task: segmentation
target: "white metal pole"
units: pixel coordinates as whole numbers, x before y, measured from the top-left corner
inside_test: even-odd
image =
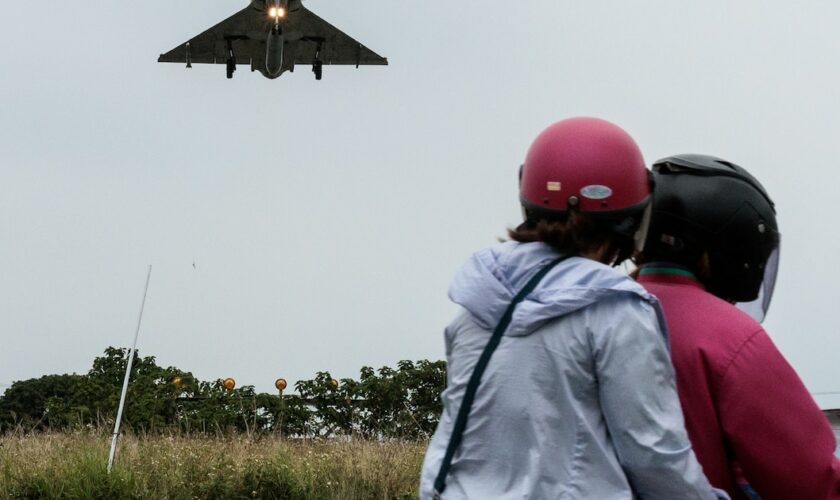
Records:
[[[149,264],[145,286],[132,348],[129,352],[126,371],[122,388],[122,391],[112,439],[107,468],[108,473],[110,473],[113,465],[120,428],[130,375],[137,343],[141,323],[152,269]]]

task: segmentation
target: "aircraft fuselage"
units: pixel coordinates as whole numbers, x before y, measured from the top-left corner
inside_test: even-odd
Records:
[[[285,41],[284,36],[280,30],[275,29],[271,29],[267,36],[266,47],[265,70],[269,78],[274,78],[283,73],[283,58]]]
[[[316,80],[321,80],[323,65],[387,65],[387,59],[383,58],[305,8],[299,0],[248,0],[248,5],[236,13],[159,57],[158,62],[182,62],[189,68],[194,64],[225,64],[227,78],[232,78],[237,65],[249,64],[252,71],[258,71],[267,78],[274,79],[286,72],[293,72],[296,64],[311,65]]]

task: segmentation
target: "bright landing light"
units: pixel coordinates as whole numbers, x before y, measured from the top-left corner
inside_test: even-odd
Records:
[[[280,18],[284,17],[285,13],[285,12],[283,8],[272,7],[269,9],[269,13],[270,17],[275,18]]]

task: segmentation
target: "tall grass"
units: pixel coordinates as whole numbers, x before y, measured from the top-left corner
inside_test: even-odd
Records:
[[[122,436],[114,469],[110,475],[105,471],[110,440],[105,432],[79,431],[70,433],[16,434],[0,437],[0,498],[104,499],[156,498],[189,499],[393,499],[416,498],[421,463],[426,442],[378,442],[353,440],[297,441],[268,437],[256,438],[239,435],[216,437],[174,435],[164,436]]]

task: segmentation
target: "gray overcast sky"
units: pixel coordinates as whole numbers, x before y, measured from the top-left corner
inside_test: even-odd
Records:
[[[3,7],[5,64],[0,76],[0,336],[0,384],[50,373],[84,372],[107,345],[130,345],[147,264],[155,265],[139,345],[141,352],[207,379],[230,376],[267,392],[278,375],[293,381],[327,369],[338,377],[357,376],[360,366],[392,364],[400,359],[443,358],[442,330],[455,310],[445,296],[451,274],[470,253],[491,243],[518,220],[516,171],[532,138],[549,123],[573,115],[598,115],[622,125],[638,140],[648,161],[681,151],[717,154],[747,167],[763,182],[777,203],[784,243],[778,291],[765,326],[812,392],[840,391],[839,340],[835,317],[840,231],[835,223],[840,122],[840,3],[828,1],[646,2],[531,0],[526,2],[354,0],[307,0],[307,7],[390,60],[389,67],[325,67],[321,83],[304,67],[273,82],[241,66],[232,82],[225,79],[223,66],[157,64],[157,56],[245,6],[244,0],[151,0],[143,2],[6,2]],[[817,396],[823,406],[840,407],[840,397]]]

